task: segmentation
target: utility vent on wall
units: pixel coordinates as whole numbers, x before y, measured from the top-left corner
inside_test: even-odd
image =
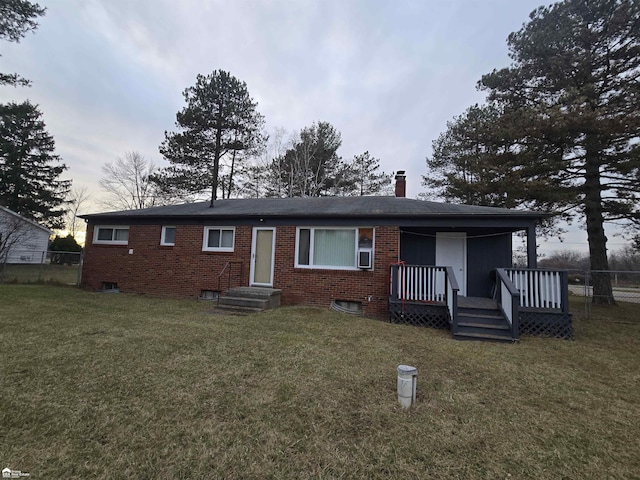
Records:
[[[205,300],[210,301],[217,300],[219,296],[219,292],[218,291],[208,290],[201,290],[201,296],[198,298],[201,300]]]
[[[118,284],[114,282],[102,282],[102,288],[97,292],[106,293],[119,293],[119,291]]]
[[[345,313],[362,316],[363,314],[362,302],[343,300],[336,300],[331,303],[331,309],[338,312]]]

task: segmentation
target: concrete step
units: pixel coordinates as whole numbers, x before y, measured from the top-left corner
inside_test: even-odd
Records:
[[[225,295],[219,298],[218,306],[241,307],[254,308],[254,309],[263,310],[271,308],[270,303],[268,298],[261,298],[241,297]]]
[[[225,297],[221,297],[221,299],[226,297],[235,298],[253,299],[266,301],[264,308],[266,309],[280,306],[281,293],[281,289],[276,289],[264,287],[237,287],[229,289],[226,293]]]
[[[213,312],[226,312],[230,314],[243,315],[248,315],[265,311],[263,308],[243,307],[242,306],[226,305],[221,304],[216,306],[213,310]]]

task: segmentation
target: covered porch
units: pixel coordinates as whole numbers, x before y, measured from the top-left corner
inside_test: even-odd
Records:
[[[522,334],[528,334],[568,338],[572,336],[571,317],[568,310],[568,279],[565,271],[538,269],[535,230],[538,218],[512,215],[495,218],[464,217],[400,227],[400,262],[391,265],[389,309],[391,321],[449,329],[456,338],[514,341]],[[526,266],[513,268],[513,232],[521,232],[526,242]]]

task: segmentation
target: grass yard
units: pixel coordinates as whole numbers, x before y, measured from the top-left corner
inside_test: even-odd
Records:
[[[76,285],[78,280],[80,265],[61,265],[44,263],[46,264],[12,264],[0,265],[0,283],[29,284],[41,284]]]
[[[31,473],[31,478],[253,478],[628,479],[640,476],[640,323],[637,305],[594,311],[591,320],[575,320],[575,341],[524,337],[518,345],[453,341],[447,331],[402,326],[310,308],[284,308],[246,317],[210,314],[211,304],[119,294],[97,294],[66,287],[31,285],[0,285],[0,342],[2,350],[0,404],[0,466]],[[418,404],[403,412],[396,400],[396,366],[403,363],[418,366]]]

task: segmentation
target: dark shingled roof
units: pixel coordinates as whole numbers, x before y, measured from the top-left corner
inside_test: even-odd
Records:
[[[422,218],[462,217],[519,218],[525,217],[530,219],[545,218],[548,214],[528,211],[489,207],[464,205],[424,201],[390,196],[361,196],[355,197],[273,198],[216,200],[212,208],[209,201],[140,209],[82,215],[82,218],[93,220],[112,218],[207,218],[213,219],[259,217],[336,217],[340,218],[357,217],[379,218],[396,216]]]

